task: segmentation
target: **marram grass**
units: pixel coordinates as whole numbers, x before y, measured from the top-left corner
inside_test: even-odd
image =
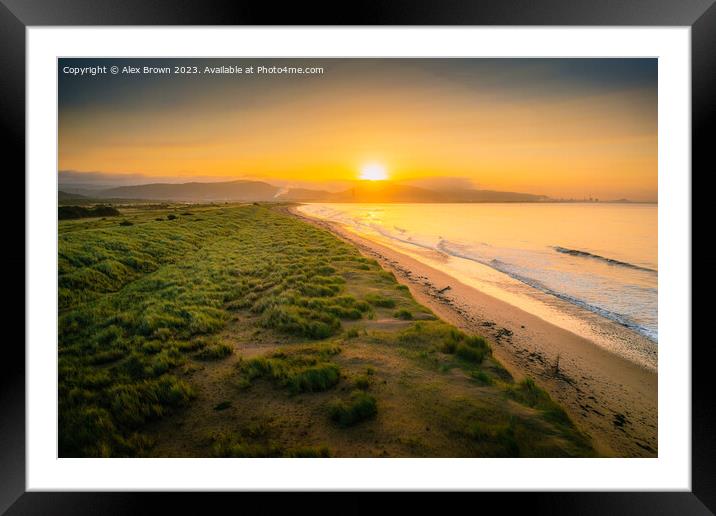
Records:
[[[59,226],[59,450],[62,457],[152,456],[157,441],[167,437],[153,430],[158,422],[190,412],[204,403],[219,422],[206,422],[206,432],[215,437],[191,441],[200,456],[231,457],[329,457],[348,453],[356,442],[374,443],[373,432],[432,428],[435,444],[443,434],[443,444],[433,446],[429,439],[406,436],[405,453],[438,454],[448,447],[451,454],[471,456],[558,455],[593,455],[587,439],[573,427],[567,416],[533,381],[515,384],[492,357],[488,343],[479,336],[468,335],[434,317],[373,260],[363,257],[354,246],[275,208],[257,206],[166,206],[121,208],[122,217],[61,220]],[[225,372],[226,390],[212,402],[199,381],[214,370]],[[254,335],[265,347],[244,358],[244,348],[255,349]],[[281,407],[268,417],[259,411],[264,405]],[[267,420],[256,426],[248,414]],[[396,402],[391,396],[404,396],[406,401]],[[301,424],[307,429],[290,433]]]

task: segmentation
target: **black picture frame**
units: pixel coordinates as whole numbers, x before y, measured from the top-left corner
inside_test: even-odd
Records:
[[[365,1],[348,6],[337,2],[330,7],[301,3],[274,5],[269,1],[89,0],[0,0],[0,118],[8,173],[3,177],[6,187],[24,200],[25,184],[17,170],[25,170],[25,29],[32,26],[135,25],[466,25],[691,26],[692,120],[692,172],[692,200],[692,206],[708,205],[707,188],[693,189],[693,181],[713,171],[709,136],[716,126],[716,7],[713,0],[541,0],[425,1],[421,0]],[[478,494],[485,500],[496,501],[507,515],[526,504],[531,512],[559,514],[709,514],[716,510],[716,432],[713,419],[716,405],[710,381],[713,362],[708,357],[714,342],[697,339],[693,332],[692,363],[692,492],[491,493]],[[165,505],[167,496],[160,493],[97,493],[25,492],[25,386],[24,351],[18,338],[4,341],[0,397],[0,514],[115,514],[147,512],[159,496]],[[696,250],[709,244],[693,239],[701,227],[708,229],[710,218],[692,213],[692,277],[699,277],[698,290],[709,291],[714,284],[706,268],[716,266],[716,260]],[[1,254],[4,271],[19,271],[25,266],[25,229],[15,221],[6,230],[15,242],[14,252]],[[172,501],[184,511],[203,512],[209,493],[173,496]],[[24,327],[17,324],[26,306],[18,301],[5,308],[5,324],[17,326],[24,341]],[[283,497],[259,501],[254,495],[244,495],[241,510],[247,513],[260,507],[265,511]],[[692,303],[692,321],[706,320],[709,303]],[[10,273],[7,278],[18,283],[15,292],[20,292],[20,274]],[[337,507],[325,498],[334,495],[322,494],[321,505]],[[423,504],[421,495],[412,495],[413,503]],[[362,501],[352,507],[361,511]],[[225,498],[232,494],[211,494]]]

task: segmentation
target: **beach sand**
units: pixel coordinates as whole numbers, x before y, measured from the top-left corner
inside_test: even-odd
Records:
[[[567,412],[578,427],[592,438],[594,446],[600,455],[611,457],[657,457],[657,377],[656,373],[608,351],[585,338],[554,325],[538,317],[462,283],[441,271],[395,250],[349,231],[339,224],[304,216],[293,209],[288,209],[292,214],[308,222],[330,230],[339,237],[352,243],[366,256],[375,259],[386,269],[394,272],[398,281],[407,286],[415,298],[446,321],[464,330],[481,334],[490,340],[495,357],[518,379],[527,376],[534,377]],[[614,324],[610,331],[632,333],[627,329]],[[628,338],[642,338],[635,334]]]

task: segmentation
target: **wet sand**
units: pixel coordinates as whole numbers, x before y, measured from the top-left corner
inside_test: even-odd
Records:
[[[583,337],[554,325],[538,317],[462,283],[443,272],[395,250],[349,231],[337,223],[308,217],[290,208],[292,214],[308,222],[327,229],[358,247],[365,256],[376,259],[386,269],[394,272],[398,281],[407,286],[415,298],[445,320],[462,329],[481,334],[491,341],[495,355],[516,378],[530,376],[536,379],[564,408],[580,428],[592,438],[595,448],[600,455],[616,457],[657,457],[657,374],[645,368],[606,350]],[[612,332],[631,332],[615,323]]]

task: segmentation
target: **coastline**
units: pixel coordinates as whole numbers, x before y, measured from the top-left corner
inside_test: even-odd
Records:
[[[345,229],[340,224],[303,215],[289,206],[285,211],[306,222],[327,229],[340,238],[353,244],[366,256],[377,260],[383,268],[393,272],[399,282],[407,286],[415,298],[446,321],[462,329],[483,335],[491,342],[495,356],[517,378],[530,376],[538,380],[554,399],[560,403],[578,427],[592,438],[595,447],[601,455],[621,457],[657,457],[657,374],[601,347],[587,339],[557,326],[506,302],[491,296],[407,255]]]

